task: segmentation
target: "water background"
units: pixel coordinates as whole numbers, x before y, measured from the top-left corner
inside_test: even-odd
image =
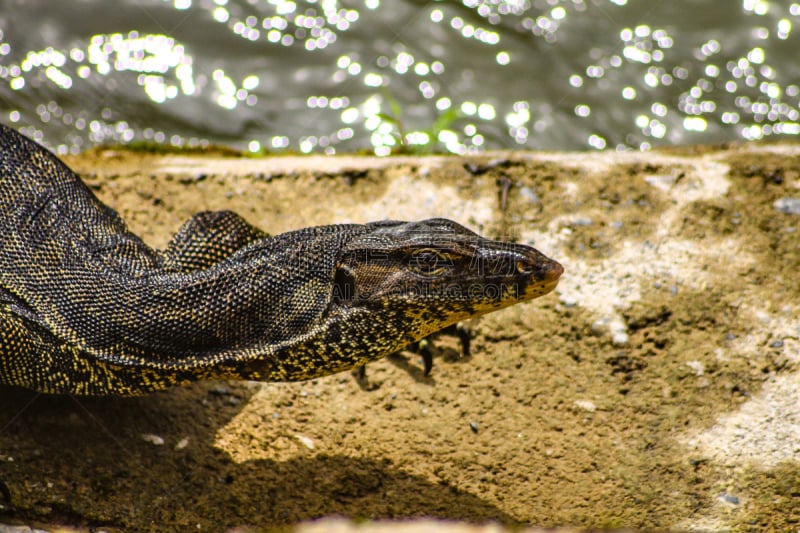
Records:
[[[182,146],[221,143],[252,151],[341,153],[362,150],[384,155],[402,150],[464,153],[499,148],[558,149],[648,149],[652,146],[796,136],[800,129],[800,3],[783,0],[475,0],[449,1],[377,0],[73,0],[0,0],[0,119],[62,153],[76,152],[96,144],[147,141]]]

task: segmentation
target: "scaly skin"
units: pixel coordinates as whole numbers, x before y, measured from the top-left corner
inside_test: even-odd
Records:
[[[433,219],[416,222],[391,221],[311,227],[270,237],[231,212],[200,213],[186,223],[163,253],[149,248],[54,155],[9,128],[0,125],[0,315],[0,382],[45,392],[87,395],[135,395],[201,379],[246,379],[268,381],[294,381],[320,377],[374,361],[451,324],[543,295],[554,289],[563,268],[531,247],[485,239],[449,219]]]

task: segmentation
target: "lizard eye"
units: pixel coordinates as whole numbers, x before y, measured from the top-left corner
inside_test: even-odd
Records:
[[[451,262],[443,255],[437,251],[432,249],[416,250],[409,255],[408,260],[409,269],[418,274],[425,276],[436,276],[442,274],[451,268]]]

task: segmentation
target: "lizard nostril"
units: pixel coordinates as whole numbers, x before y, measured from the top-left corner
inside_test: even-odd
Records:
[[[563,266],[554,260],[546,259],[536,261],[523,259],[516,261],[515,268],[517,273],[524,276],[534,276],[538,279],[544,281],[544,280],[555,281],[559,279],[563,272]]]
[[[547,273],[551,280],[558,280],[562,274],[563,274],[564,270],[563,266],[559,263],[551,260],[548,266]]]

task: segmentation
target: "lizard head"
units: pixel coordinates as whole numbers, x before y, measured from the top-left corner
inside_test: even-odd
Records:
[[[529,246],[487,239],[452,221],[445,219],[431,219],[418,222],[384,221],[367,224],[367,230],[343,245],[334,275],[333,304],[352,310],[369,309],[372,317],[388,317],[387,326],[401,325],[406,334],[403,342],[414,341],[461,320],[477,316],[544,295],[554,289],[563,270],[561,265]]]
[[[253,340],[246,363],[237,355],[244,350],[239,346],[230,374],[260,380],[303,380],[328,375],[379,359],[454,323],[541,296],[553,290],[564,268],[530,246],[489,240],[448,219],[431,219],[417,222],[383,221],[364,224],[318,226],[263,239],[230,258],[231,263],[242,266],[243,279],[231,281],[231,272],[225,272],[226,282],[235,289],[226,318],[239,339]],[[259,292],[265,299],[251,298],[243,288],[251,278],[257,280]]]

